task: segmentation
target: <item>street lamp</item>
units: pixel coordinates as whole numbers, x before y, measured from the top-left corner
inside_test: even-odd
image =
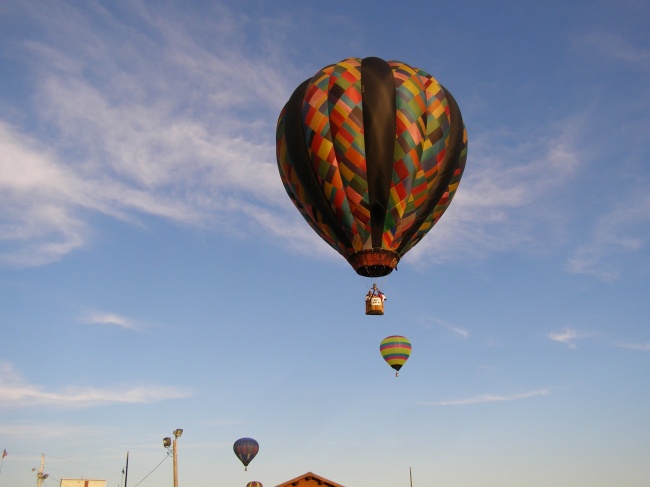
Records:
[[[169,437],[163,438],[163,446],[169,450],[171,444],[171,452],[173,456],[173,477],[174,487],[178,487],[178,479],[177,456],[177,439],[182,435],[183,431],[182,429],[177,429],[173,431],[174,438],[173,440]]]

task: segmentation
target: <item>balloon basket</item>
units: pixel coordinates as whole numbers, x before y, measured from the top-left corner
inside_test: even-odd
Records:
[[[383,300],[379,297],[374,297],[374,296],[367,300],[366,301],[366,315],[384,315],[384,307]]]

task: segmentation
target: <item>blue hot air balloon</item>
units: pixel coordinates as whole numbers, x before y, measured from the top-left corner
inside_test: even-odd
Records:
[[[259,450],[259,445],[257,441],[251,438],[240,438],[234,443],[233,448],[236,455],[240,460],[245,467],[247,471],[247,467],[251,461],[255,458]]]

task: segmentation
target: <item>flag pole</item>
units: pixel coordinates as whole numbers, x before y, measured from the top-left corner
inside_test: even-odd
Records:
[[[2,467],[4,462],[4,457],[7,456],[7,452],[4,448],[0,462],[0,475],[2,471]]]

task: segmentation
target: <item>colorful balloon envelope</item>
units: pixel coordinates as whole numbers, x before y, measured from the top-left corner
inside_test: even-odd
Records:
[[[258,481],[252,481],[248,483],[247,483],[246,487],[263,487],[262,483]]]
[[[380,345],[380,352],[385,361],[394,369],[396,370],[396,377],[398,376],[398,372],[408,359],[411,353],[412,347],[408,339],[402,336],[395,335],[385,338]]]
[[[369,277],[384,276],[393,270],[403,255],[419,242],[437,222],[452,201],[465,167],[467,152],[467,136],[461,113],[452,95],[427,72],[398,61],[386,61],[375,57],[350,58],[322,69],[295,90],[279,116],[276,133],[276,155],[281,178],[289,197],[313,230],[348,261],[358,274]]]
[[[259,450],[259,445],[257,441],[251,438],[240,438],[234,443],[233,448],[236,455],[240,460],[245,467],[247,471],[247,467],[251,461],[255,458]]]

